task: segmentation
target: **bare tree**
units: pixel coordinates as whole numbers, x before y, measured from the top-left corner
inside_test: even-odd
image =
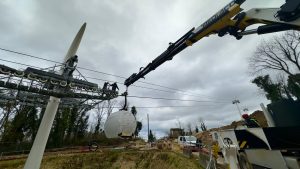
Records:
[[[16,108],[16,105],[14,101],[5,101],[7,102],[3,102],[0,104],[0,108],[2,109],[0,113],[0,133],[2,130],[5,126],[9,120],[12,115],[13,115]],[[3,98],[9,97],[13,97],[17,94],[12,90],[8,90],[1,88],[0,89],[0,97]]]
[[[297,31],[288,31],[283,34],[279,36],[275,36],[269,41],[264,41],[257,47],[256,51],[253,56],[249,60],[249,64],[251,72],[255,74],[262,71],[273,70],[280,71],[285,73],[289,75],[293,75],[300,71],[300,66],[299,62],[300,52],[299,46],[300,42],[300,33]]]
[[[287,98],[291,100],[292,100],[292,94],[288,89],[287,79],[285,75],[284,77],[284,74],[281,73],[277,75],[276,80],[278,84],[279,84],[282,89],[282,94]]]
[[[106,104],[107,113],[107,117],[109,117],[110,116],[112,112],[115,107],[114,107],[117,103],[117,101],[115,100],[109,100],[105,102]]]
[[[207,126],[206,126],[203,118],[201,117],[199,117],[198,122],[199,120],[201,130],[203,131],[207,131]]]
[[[103,106],[105,106],[105,102],[103,102],[99,104],[96,106],[96,110],[95,114],[96,112],[95,116],[96,122],[94,130],[94,133],[99,133],[102,123],[102,121],[104,117],[107,112],[106,110],[105,112],[106,107]]]
[[[94,128],[94,132],[97,133],[99,132],[102,126],[102,123],[105,116],[109,117],[115,107],[114,107],[117,102],[116,100],[107,100],[109,101],[104,101],[96,105],[95,110],[95,119],[96,121],[93,127]]]
[[[187,131],[190,136],[192,133],[192,126],[190,122],[188,122],[186,128],[187,126]]]
[[[176,126],[181,129],[182,129],[182,122],[178,119],[180,118],[176,118]]]

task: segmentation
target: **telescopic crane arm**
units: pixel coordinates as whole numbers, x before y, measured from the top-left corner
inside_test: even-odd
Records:
[[[246,12],[241,12],[243,9],[239,6],[247,0],[234,0],[231,2],[201,25],[197,28],[193,28],[175,42],[170,44],[166,51],[165,51],[156,58],[144,68],[137,73],[132,74],[124,83],[127,87],[146,75],[168,60],[172,60],[174,56],[186,48],[192,45],[201,39],[208,36],[212,34],[217,34],[221,37],[227,34],[231,35],[235,37],[239,40],[245,35],[254,34],[261,34],[270,33],[288,30],[300,30],[300,0],[286,0],[286,3],[279,8],[255,8],[250,10]],[[254,24],[264,24],[256,29],[246,30],[247,27]]]

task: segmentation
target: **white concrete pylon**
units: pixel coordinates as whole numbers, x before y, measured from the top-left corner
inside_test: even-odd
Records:
[[[75,55],[79,46],[84,33],[86,27],[86,23],[84,23],[81,27],[73,41],[66,55],[65,56],[64,60],[63,64],[64,63],[71,57]]]
[[[60,102],[60,98],[58,98],[51,96],[49,100],[43,117],[41,122],[36,136],[32,147],[29,155],[27,159],[25,164],[24,169],[39,169],[47,142],[52,125],[58,108]],[[71,57],[75,55],[76,53],[80,43],[86,27],[86,23],[84,23],[77,34],[72,43],[64,59],[64,63]],[[60,73],[62,74],[63,72],[63,68]]]

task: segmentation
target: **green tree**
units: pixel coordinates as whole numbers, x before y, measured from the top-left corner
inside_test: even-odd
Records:
[[[139,135],[139,133],[142,129],[142,122],[141,121],[137,121],[137,124],[136,129],[134,135],[137,136]]]
[[[196,124],[195,131],[197,134],[199,131],[199,129],[197,125]]]
[[[142,122],[141,121],[137,121],[137,125],[134,133],[134,136],[138,136],[138,135],[142,128]],[[133,106],[132,105],[131,112],[134,116],[136,119],[137,112],[136,108],[137,107]]]
[[[0,130],[1,132],[5,132],[6,129],[7,131],[10,121],[11,123],[10,118],[12,115],[13,117],[14,112],[18,110],[15,109],[16,105],[14,102],[9,101],[5,103],[4,103],[1,105],[2,109],[2,115],[0,121]],[[7,96],[8,94],[6,93],[2,95],[6,96],[5,95]]]
[[[77,132],[76,134],[77,138],[81,138],[80,139],[84,138],[85,135],[87,131],[88,127],[88,123],[89,115],[85,114],[88,112],[84,111],[81,114],[80,118],[78,119]]]
[[[298,75],[291,77],[293,76],[289,76],[288,81],[287,89],[288,87],[288,89],[291,93],[293,95],[298,99],[296,100],[300,100],[300,79],[298,80],[297,76],[300,77],[300,74],[296,74]]]
[[[75,126],[77,119],[79,116],[79,111],[77,107],[72,107],[74,108],[69,108],[69,116],[67,124],[66,134],[66,138],[67,142],[72,142],[73,137],[74,139],[75,132],[77,127]]]
[[[148,142],[154,142],[156,139],[155,135],[152,133],[152,130],[150,130],[148,138]]]
[[[131,111],[131,112],[134,116],[135,118],[137,114],[137,112],[136,107],[134,106],[132,106]]]
[[[75,122],[77,117],[75,116],[77,113],[77,109],[67,108],[62,108],[64,109],[59,109],[54,120],[53,126],[49,137],[49,144],[52,146],[59,147],[69,143],[73,141],[74,137],[71,137],[71,135],[74,135],[74,128]]]
[[[83,110],[78,110],[78,116],[76,118],[74,130],[74,138],[72,139],[83,139],[87,131],[89,125],[88,123],[89,115],[87,115],[87,111],[89,110],[86,109],[81,109]]]
[[[21,142],[26,138],[26,134],[28,138],[33,139],[37,131],[37,123],[36,125],[37,120],[36,116],[37,112],[36,108],[31,106],[20,106],[17,110],[15,115],[11,121],[9,121],[8,125],[2,136],[2,141],[9,142]]]
[[[299,101],[300,95],[299,91],[300,81],[299,75],[300,67],[300,35],[299,31],[287,31],[280,35],[276,35],[271,38],[267,41],[263,41],[257,48],[254,54],[249,59],[249,65],[250,71],[254,74],[261,73],[261,72],[265,73],[272,72],[276,71],[284,75],[289,76],[287,82],[285,78],[284,81],[273,83],[268,75],[264,76],[259,76],[252,81],[254,83],[259,87],[265,91],[267,99],[271,100],[273,102],[283,99],[288,99],[293,100],[294,95]]]
[[[267,99],[273,102],[280,101],[278,100],[284,99],[284,97],[282,93],[282,84],[276,84],[272,82],[269,75],[264,75],[266,76],[259,76],[255,78],[255,79],[251,82],[255,84],[265,92]]]
[[[63,145],[64,135],[65,129],[63,115],[63,110],[59,109],[56,114],[53,124],[51,132],[49,138],[49,145],[56,147],[59,147]]]
[[[36,136],[39,125],[38,117],[37,116],[38,112],[36,108],[34,107],[30,107],[30,108],[27,115],[26,120],[26,130],[27,134],[26,134],[27,136],[30,140],[30,142],[33,142],[35,137]]]

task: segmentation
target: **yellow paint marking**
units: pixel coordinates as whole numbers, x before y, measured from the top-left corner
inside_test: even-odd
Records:
[[[247,141],[243,141],[241,145],[240,144],[240,148],[244,148],[244,147],[247,143]]]

